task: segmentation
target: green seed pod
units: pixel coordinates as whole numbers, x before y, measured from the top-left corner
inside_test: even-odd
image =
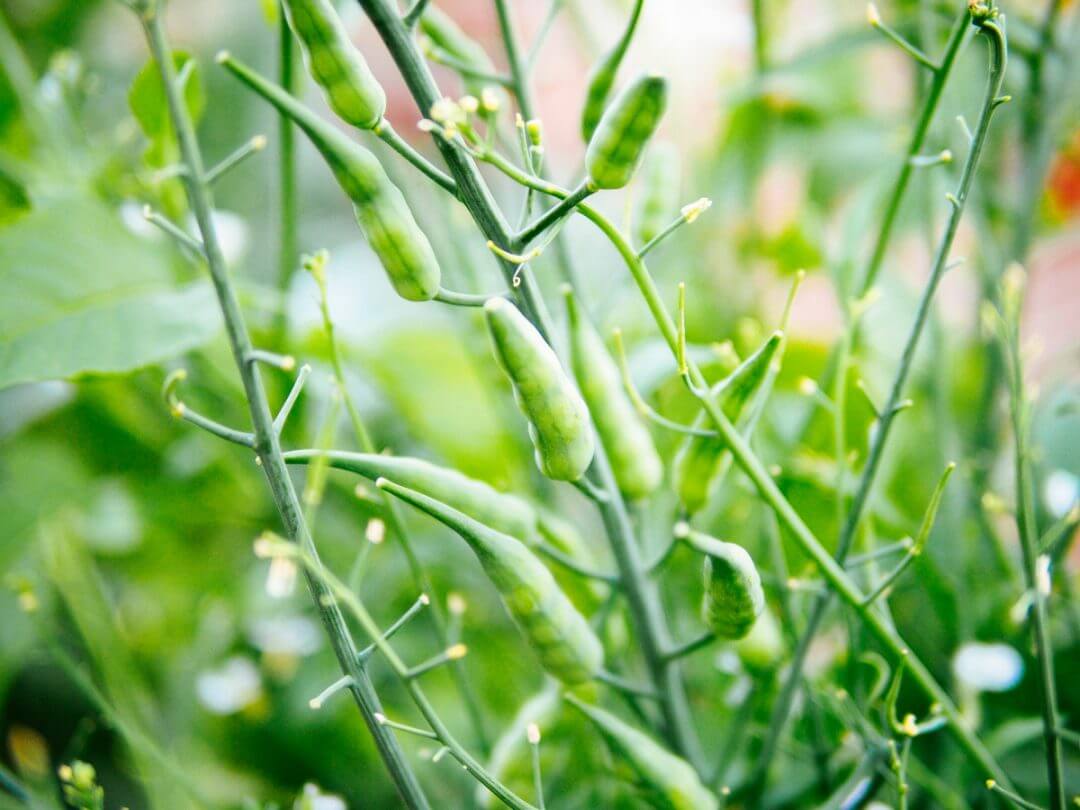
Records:
[[[497,360],[512,382],[517,403],[529,422],[530,437],[534,445],[536,462],[541,471],[551,479],[573,481],[581,477],[591,462],[594,453],[593,434],[586,405],[563,370],[554,352],[531,323],[507,299],[496,297],[488,300],[484,307],[488,327]]]
[[[600,59],[591,71],[587,86],[586,99],[582,112],[581,128],[583,140],[589,142],[604,112],[620,65],[632,38],[643,6],[643,0],[636,1],[627,25],[619,39]]]
[[[499,593],[510,615],[538,655],[545,670],[568,686],[591,681],[603,666],[603,648],[588,623],[558,586],[549,570],[520,540],[492,529],[464,514],[418,492],[380,477],[376,485],[427,513],[458,533],[470,546]]]
[[[354,46],[330,0],[283,0],[284,9],[290,27],[300,42],[306,67],[314,80],[322,89],[329,106],[343,120],[359,128],[370,129],[376,126],[385,114],[386,96],[358,49]]]
[[[635,220],[638,244],[645,245],[661,232],[674,220],[679,211],[680,171],[680,156],[674,145],[667,142],[655,143],[644,159]]]
[[[776,672],[784,656],[785,647],[780,628],[771,611],[766,608],[754,623],[748,634],[734,643],[734,649],[746,670],[752,674],[761,676]]]
[[[432,44],[463,65],[484,74],[495,74],[496,69],[490,57],[482,45],[471,38],[459,27],[455,21],[433,4],[429,3],[419,21],[419,28]],[[463,88],[470,94],[480,97],[485,89],[496,92],[496,97],[501,101],[506,93],[500,88],[492,88],[489,83],[477,78],[463,76]]]
[[[676,536],[687,541],[693,548],[704,555],[704,583],[705,591],[702,606],[702,614],[705,625],[721,639],[739,639],[745,637],[764,608],[765,602],[759,574],[750,555],[740,545],[721,541],[694,530],[683,523],[676,527]]]
[[[570,288],[564,289],[568,314],[571,362],[578,385],[596,425],[597,432],[608,455],[619,489],[630,499],[644,498],[657,488],[663,478],[663,466],[650,434],[625,392],[618,368],[599,335],[579,308]]]
[[[726,444],[720,437],[687,436],[677,452],[673,463],[672,478],[676,492],[684,508],[691,514],[699,510],[706,502],[713,482],[722,466]],[[749,402],[767,377],[770,365],[781,343],[782,334],[778,332],[772,335],[757,351],[744,361],[728,376],[712,387],[710,394],[728,418],[737,423]],[[694,427],[703,428],[711,424],[704,409],[695,420]]]
[[[696,772],[689,763],[668,751],[646,734],[634,728],[607,711],[585,703],[571,693],[564,697],[594,723],[613,752],[629,766],[628,779],[635,782],[646,794],[645,799],[648,806],[665,810],[716,810],[718,803],[716,797],[702,783]]]
[[[495,530],[530,543],[538,537],[538,515],[533,505],[514,494],[499,492],[486,483],[469,477],[457,471],[417,458],[337,451],[297,450],[284,453],[285,462],[295,464],[309,464],[324,458],[329,467],[349,471],[373,481],[383,477],[444,503]]]
[[[439,264],[428,240],[416,222],[400,190],[392,183],[379,162],[373,154],[318,117],[291,96],[223,53],[218,59],[226,68],[290,119],[306,134],[325,159],[342,189],[353,203],[357,220],[372,250],[376,253],[397,293],[407,300],[431,300],[439,290],[441,275]]]
[[[598,188],[609,189],[621,188],[629,182],[640,162],[646,145],[657,127],[666,105],[667,83],[663,77],[652,75],[642,75],[621,91],[604,112],[588,144],[586,152],[586,169],[593,184]]]

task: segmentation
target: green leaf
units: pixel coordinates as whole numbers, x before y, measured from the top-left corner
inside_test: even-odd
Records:
[[[0,167],[0,225],[9,224],[31,210],[31,201],[23,184]]]
[[[0,232],[0,350],[0,389],[21,382],[125,372],[179,355],[209,341],[220,329],[220,316],[210,285],[204,281],[180,287],[175,284],[164,253],[125,230],[112,210],[89,198],[70,198],[51,202]]]
[[[147,161],[153,165],[164,165],[173,155],[174,138],[163,86],[156,63],[151,59],[142,68],[133,81],[128,94],[129,107],[150,144],[147,151]],[[185,52],[176,51],[172,54],[178,80],[187,111],[196,124],[205,110],[206,96],[197,62]]]

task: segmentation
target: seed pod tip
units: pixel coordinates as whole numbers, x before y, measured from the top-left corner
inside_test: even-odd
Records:
[[[539,727],[535,722],[530,722],[527,727],[527,740],[532,745],[538,745],[541,739],[541,733]]]
[[[231,59],[231,55],[229,51],[223,49],[218,52],[215,57],[215,62],[218,64],[223,64],[227,62]]]

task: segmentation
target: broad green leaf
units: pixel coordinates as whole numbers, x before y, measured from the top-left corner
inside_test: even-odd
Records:
[[[210,340],[220,330],[220,317],[210,284],[203,282],[177,287],[164,254],[127,231],[112,211],[99,202],[86,198],[70,198],[49,203],[0,232],[0,368],[0,388],[23,382],[125,372],[179,355]]]
[[[143,66],[133,81],[128,94],[129,105],[144,134],[153,142],[165,138],[171,131],[170,119],[162,83],[156,63],[152,59]],[[197,62],[185,52],[175,51],[172,56],[186,107],[191,118],[197,123],[205,107],[206,99]]]

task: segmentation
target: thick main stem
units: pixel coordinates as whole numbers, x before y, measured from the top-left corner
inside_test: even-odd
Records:
[[[187,170],[185,177],[189,201],[202,237],[211,278],[221,309],[230,346],[242,381],[252,420],[256,452],[287,535],[315,560],[317,553],[284,461],[263,385],[255,364],[248,361],[252,345],[212,220],[212,202],[204,177],[204,170],[193,124],[178,93],[174,63],[155,4],[150,4],[142,13],[142,21],[152,55],[158,66],[170,115],[177,135],[181,156]],[[395,737],[375,719],[382,707],[364,666],[358,661],[356,649],[341,610],[321,580],[306,573],[308,587],[343,672],[352,679],[350,689],[385,764],[405,805],[416,810],[427,810],[429,804]]]
[[[655,588],[649,581],[640,560],[634,533],[602,447],[599,444],[592,471],[608,494],[607,500],[598,505],[624,585],[650,677],[659,696],[666,737],[675,749],[699,765],[703,765],[692,723],[678,664],[664,656],[669,635]],[[422,113],[426,113],[441,95],[418,48],[392,6],[385,0],[359,0],[389,51]],[[460,198],[485,236],[503,248],[512,249],[512,232],[493,199],[474,161],[458,146],[436,139],[451,174],[457,182]],[[550,344],[552,340],[550,317],[530,272],[511,264],[503,263],[504,274],[509,282],[517,272],[522,282],[517,289],[526,313]]]

